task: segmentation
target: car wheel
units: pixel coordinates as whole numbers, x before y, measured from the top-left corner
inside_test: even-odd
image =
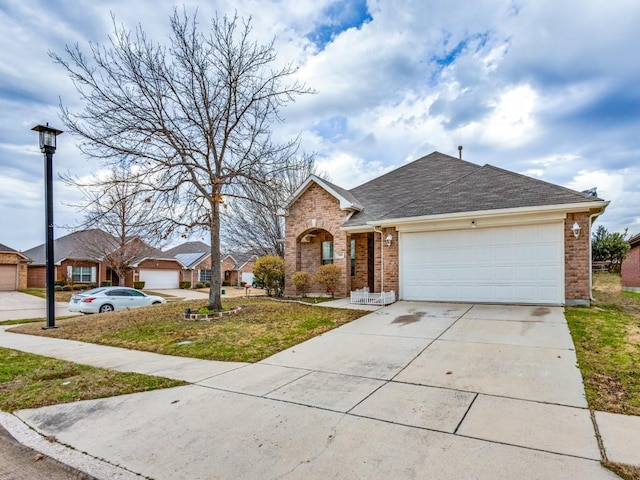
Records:
[[[153,304],[151,305],[157,305],[162,303],[160,301],[156,301],[151,303]]]
[[[99,312],[102,313],[110,312],[114,311],[114,307],[112,305],[108,304],[105,304],[100,307]]]

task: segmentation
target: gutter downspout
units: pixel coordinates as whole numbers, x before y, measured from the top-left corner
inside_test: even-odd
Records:
[[[384,292],[384,237],[383,239],[384,232],[376,227],[373,227],[373,231],[380,234],[381,254],[381,290],[380,294]]]
[[[600,216],[603,212],[595,213],[589,216],[589,277],[590,293],[589,295],[590,301],[597,301],[593,295],[593,285],[592,254],[592,250],[591,233],[593,221],[596,217]]]

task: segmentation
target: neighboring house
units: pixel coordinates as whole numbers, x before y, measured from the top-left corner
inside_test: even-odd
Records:
[[[0,243],[0,291],[11,291],[27,289],[27,267],[30,260],[26,255]]]
[[[240,286],[244,283],[252,284],[254,279],[253,276],[253,269],[258,256],[250,254],[227,254],[222,257],[221,266],[221,281],[223,285],[234,286]]]
[[[635,292],[640,292],[640,234],[637,234],[629,239],[630,249],[622,263],[621,271],[623,290]]]
[[[165,254],[177,259],[183,266],[180,281],[190,282],[192,288],[195,288],[197,283],[202,283],[211,282],[211,247],[204,242],[196,241],[189,241],[165,251]]]
[[[322,264],[333,263],[341,267],[342,275],[336,294],[345,297],[353,290],[367,288],[372,292],[393,291],[403,300],[494,303],[559,304],[588,304],[591,296],[590,230],[593,220],[604,211],[609,203],[599,198],[488,165],[481,166],[435,152],[348,191],[312,174],[293,194],[286,207],[285,232],[286,295],[297,294],[291,278],[296,271],[315,272]],[[310,291],[321,292],[320,287],[316,285]]]
[[[182,265],[179,261],[155,248],[149,247],[141,250],[140,258],[134,259],[122,283],[118,277],[103,261],[97,253],[96,245],[115,245],[113,236],[99,229],[91,229],[71,233],[54,240],[54,279],[68,284],[93,284],[98,285],[103,282],[108,281],[115,285],[133,286],[133,281],[144,281],[146,289],[161,288],[178,288]],[[32,261],[27,270],[27,283],[29,288],[45,288],[46,255],[44,243],[24,252]]]
[[[97,284],[107,280],[107,268],[103,266],[99,260],[95,259],[95,254],[91,250],[90,246],[100,242],[113,242],[113,237],[99,229],[90,229],[69,234],[54,240],[54,281],[77,284]],[[28,266],[27,283],[29,288],[45,288],[46,258],[45,243],[24,252],[33,262]]]

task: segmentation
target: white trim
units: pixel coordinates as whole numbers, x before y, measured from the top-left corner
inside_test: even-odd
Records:
[[[301,197],[303,193],[307,190],[311,183],[315,183],[337,199],[340,203],[340,210],[352,210],[359,211],[363,210],[363,206],[356,202],[353,202],[342,195],[329,185],[323,179],[312,174],[305,180],[291,196],[286,203],[285,211],[283,215],[288,215],[287,211],[290,206]]]
[[[597,208],[603,211],[609,205],[609,201],[597,201],[595,202],[583,202],[568,204],[542,206],[522,207],[490,210],[468,211],[463,212],[421,216],[413,217],[404,217],[367,222],[368,225],[383,226],[393,226],[426,222],[433,221],[455,219],[471,219],[485,217],[493,217],[555,212],[569,213],[588,212],[593,209]]]

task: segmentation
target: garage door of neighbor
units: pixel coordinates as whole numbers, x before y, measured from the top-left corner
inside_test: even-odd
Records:
[[[145,289],[156,289],[179,288],[179,272],[175,270],[163,270],[141,269],[139,279],[145,282]]]
[[[16,265],[0,265],[0,291],[13,291],[17,289],[17,269]]]
[[[400,274],[401,298],[405,300],[415,300],[498,303],[558,304],[564,302],[563,223],[491,228],[474,228],[450,231],[400,233]]]

